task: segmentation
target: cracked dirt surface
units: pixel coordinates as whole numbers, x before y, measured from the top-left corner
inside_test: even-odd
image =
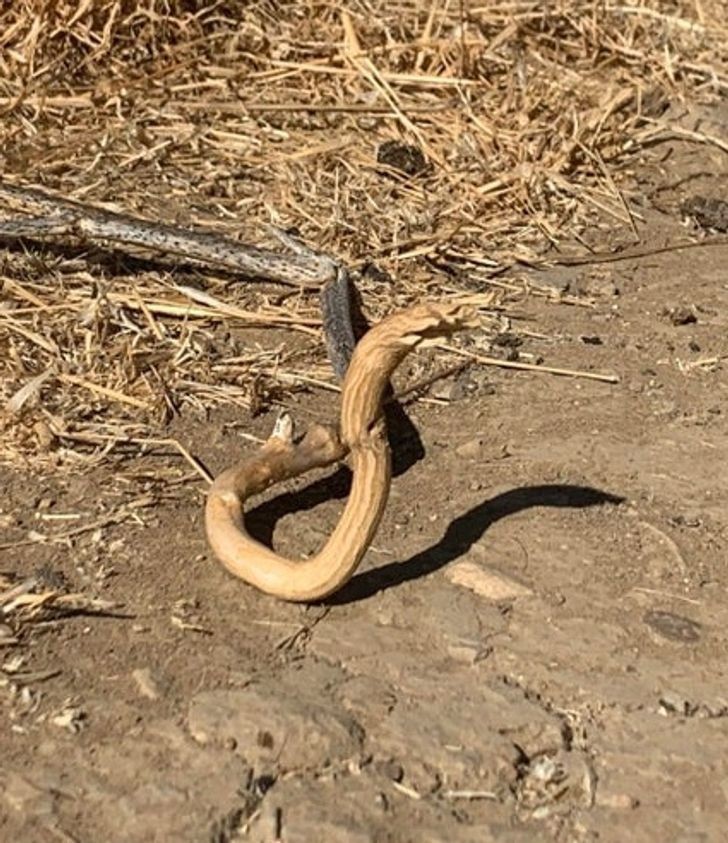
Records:
[[[619,372],[619,385],[488,369],[433,388],[451,402],[409,406],[427,456],[396,477],[386,519],[359,575],[324,607],[279,604],[230,578],[210,557],[203,539],[201,489],[182,483],[133,521],[59,545],[35,545],[4,551],[1,570],[26,572],[42,565],[124,607],[107,617],[73,617],[32,627],[20,645],[29,669],[60,671],[44,681],[18,683],[10,669],[3,672],[0,784],[0,839],[32,841],[336,841],[362,843],[525,841],[723,841],[728,803],[728,566],[728,501],[725,361],[728,300],[728,246],[668,252],[623,262],[552,271],[550,283],[592,296],[594,308],[554,307],[536,299],[524,301],[521,314],[558,342],[529,341],[527,350],[550,364]],[[274,530],[279,548],[309,552],[336,521],[343,486],[340,473],[271,494],[254,512],[259,535]],[[64,480],[3,472],[2,513],[13,537],[31,529],[38,506],[63,511],[123,500],[111,468]],[[177,420],[177,432],[216,471],[246,445],[215,416],[205,427],[194,419]],[[642,173],[635,190],[714,168],[725,187],[725,157],[677,145],[670,175],[656,163]],[[646,203],[643,244],[659,246],[685,235],[677,208],[684,193],[661,191],[659,212]],[[141,458],[135,489],[155,488],[154,459]],[[305,411],[327,411],[329,402],[312,393],[300,400]],[[273,422],[271,414],[250,422],[250,430],[264,436]],[[696,176],[690,187],[716,190],[716,177]],[[675,308],[689,308],[696,321],[674,319]]]

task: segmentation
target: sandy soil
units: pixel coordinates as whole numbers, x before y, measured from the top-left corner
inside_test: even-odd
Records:
[[[42,567],[74,590],[97,595],[119,606],[104,616],[75,616],[24,626],[18,643],[1,647],[0,839],[27,841],[259,841],[364,843],[524,841],[724,841],[728,801],[728,566],[728,438],[725,367],[728,296],[728,245],[660,252],[637,259],[557,269],[537,279],[593,300],[594,307],[556,306],[535,298],[524,301],[518,312],[536,334],[517,350],[553,365],[618,373],[619,385],[491,368],[473,369],[431,388],[432,403],[411,403],[406,411],[421,437],[398,437],[399,471],[385,521],[359,575],[327,605],[302,607],[270,600],[225,573],[208,554],[202,530],[203,485],[184,468],[169,482],[176,457],[136,458],[120,485],[113,461],[83,477],[32,476],[6,469],[0,474],[2,533],[13,541],[45,527],[44,515],[73,512],[96,518],[136,506],[132,517],[103,524],[62,544],[27,544],[3,551],[0,571],[22,575]],[[641,248],[659,248],[686,236],[679,202],[691,195],[725,196],[726,155],[709,147],[665,146],[634,177],[634,195],[642,197]],[[271,494],[255,508],[256,532],[289,552],[310,552],[335,522],[347,484],[344,470]],[[274,415],[248,420],[218,413],[205,423],[191,416],[175,419],[171,431],[215,472],[248,446],[239,429],[267,436]],[[297,399],[300,416],[331,414],[330,396],[313,391]],[[600,252],[610,246],[608,232],[595,231],[589,243]]]

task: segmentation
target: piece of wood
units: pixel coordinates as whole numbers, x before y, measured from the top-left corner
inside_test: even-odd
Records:
[[[202,229],[192,229],[114,212],[49,194],[35,188],[13,186],[0,180],[0,201],[12,208],[34,216],[0,220],[0,237],[12,239],[29,238],[39,239],[78,238],[114,242],[167,253],[241,273],[248,276],[294,286],[318,289],[337,278],[337,264],[332,259],[301,246],[294,253],[286,254],[240,243],[229,237]]]

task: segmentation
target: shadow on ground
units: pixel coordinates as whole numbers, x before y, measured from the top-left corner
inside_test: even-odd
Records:
[[[347,497],[351,483],[351,472],[346,466],[340,466],[334,473],[318,480],[299,490],[284,493],[258,506],[246,514],[246,526],[251,536],[262,543],[270,545],[277,521],[285,515],[308,511],[329,500],[339,500]],[[384,409],[392,454],[392,476],[396,477],[403,474],[425,456],[425,450],[419,433],[402,406],[394,400],[386,405]]]
[[[490,526],[501,519],[535,507],[551,507],[580,509],[607,504],[620,505],[626,498],[593,487],[561,484],[546,484],[513,489],[482,502],[452,521],[439,541],[404,561],[390,563],[358,575],[338,593],[327,600],[330,605],[340,605],[365,599],[385,590],[432,573],[467,552],[474,543],[481,539]],[[348,491],[350,476],[348,469],[340,468],[331,476],[315,482],[300,491],[283,494],[251,511],[246,520],[251,533],[260,541],[270,543],[276,521],[286,514],[311,509],[327,500],[345,497]]]
[[[517,488],[501,494],[474,507],[451,522],[440,540],[435,544],[404,561],[391,563],[355,576],[350,583],[328,601],[334,605],[359,601],[401,584],[430,574],[467,552],[473,544],[479,540],[491,525],[503,518],[534,507],[555,507],[584,508],[606,504],[618,505],[624,501],[623,497],[590,487],[556,484]]]

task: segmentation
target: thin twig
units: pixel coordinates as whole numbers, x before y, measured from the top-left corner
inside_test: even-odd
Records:
[[[146,496],[122,506],[116,510],[98,519],[63,532],[49,535],[34,534],[24,539],[0,544],[0,550],[4,550],[41,543],[64,542],[79,535],[104,527],[121,523],[128,518],[133,516],[136,510],[152,506],[157,503],[156,497]]]
[[[588,379],[608,383],[619,383],[620,379],[618,375],[596,373],[583,370],[577,370],[503,360],[478,354],[443,343],[435,343],[436,347],[471,359],[484,364],[499,367],[563,376]]]
[[[648,247],[629,249],[620,252],[596,253],[590,255],[578,256],[548,257],[547,262],[554,265],[575,266],[631,260],[686,249],[700,248],[716,246],[721,247],[728,246],[728,238],[720,237],[716,238],[672,244],[660,247]]]

